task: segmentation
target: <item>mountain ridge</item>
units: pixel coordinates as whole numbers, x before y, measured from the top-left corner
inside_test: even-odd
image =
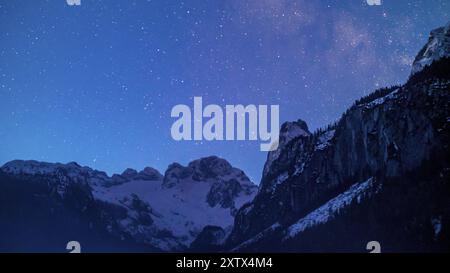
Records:
[[[449,196],[449,187],[442,184],[448,174],[448,157],[444,152],[448,151],[449,117],[450,63],[449,59],[450,49],[444,41],[448,41],[450,34],[446,26],[433,31],[427,44],[417,56],[410,78],[404,85],[381,89],[355,102],[336,123],[309,135],[293,138],[282,146],[275,159],[267,157],[272,168],[264,172],[258,193],[254,200],[240,209],[236,215],[234,227],[223,248],[232,251],[321,251],[314,245],[328,245],[321,250],[337,251],[341,249],[348,251],[360,251],[364,249],[362,245],[356,246],[347,233],[338,234],[348,242],[322,235],[333,232],[323,227],[333,225],[324,223],[310,231],[305,231],[286,241],[288,228],[308,215],[324,215],[315,211],[358,183],[369,179],[382,188],[381,192],[358,201],[365,205],[371,200],[387,196],[398,189],[388,183],[392,181],[402,184],[405,190],[422,188],[422,181],[429,181],[431,188],[409,198],[415,199],[424,198],[438,208],[420,210],[411,204],[418,214],[431,219],[408,228],[418,231],[439,219],[440,226],[447,226],[450,215],[444,212],[448,205],[437,206],[437,202]],[[408,235],[397,234],[400,241],[394,242],[386,230],[379,229],[363,234],[357,230],[352,231],[360,233],[358,239],[370,240],[370,233],[388,241],[394,251],[414,251],[406,240],[415,241]],[[362,229],[371,229],[364,217],[378,217],[379,224],[384,222],[391,213],[380,203],[380,210],[387,216],[379,215],[370,207],[365,207],[367,214],[350,222],[344,217],[330,218],[330,222],[338,222],[351,230],[352,223],[364,222]],[[441,241],[435,242],[435,237],[431,236],[416,244],[417,250],[431,251],[445,245],[448,231],[440,233]],[[401,216],[409,221],[406,202],[401,202]],[[348,213],[359,210],[358,205],[352,203]],[[436,200],[430,199],[429,193],[434,191]],[[398,229],[408,227],[392,227],[394,235]],[[435,166],[429,166],[430,162],[437,161]],[[423,56],[432,61],[427,64]],[[429,173],[430,168],[437,173]],[[420,176],[422,180],[411,178]],[[315,234],[308,239],[309,234]]]
[[[80,200],[88,200],[89,206],[97,207],[103,215],[118,214],[102,208],[99,202],[108,206],[112,206],[121,211],[120,215],[111,215],[104,224],[107,231],[115,237],[124,238],[140,244],[147,244],[163,251],[179,251],[187,248],[203,228],[211,224],[218,226],[224,230],[229,229],[235,212],[242,204],[250,200],[256,191],[256,187],[242,170],[232,167],[226,160],[212,156],[192,161],[188,166],[183,166],[177,163],[171,164],[166,171],[164,176],[150,166],[139,172],[132,169],[127,169],[121,174],[115,174],[109,177],[103,172],[71,162],[67,164],[14,160],[3,165],[0,169],[5,175],[9,175],[26,182],[34,181],[43,182],[63,205],[73,193],[74,187],[83,189],[79,195]],[[87,204],[77,204],[78,210],[83,211]]]

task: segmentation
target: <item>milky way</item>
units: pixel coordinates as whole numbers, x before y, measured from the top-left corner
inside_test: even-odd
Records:
[[[127,167],[141,169],[145,166],[153,166],[162,171],[172,162],[185,163],[203,156],[219,155],[245,171],[255,182],[259,182],[266,154],[259,151],[259,142],[244,141],[224,142],[190,141],[175,142],[170,135],[170,127],[174,120],[169,114],[175,104],[192,104],[193,96],[202,96],[205,104],[250,104],[279,105],[281,122],[302,118],[308,123],[311,131],[335,121],[354,100],[380,87],[402,83],[407,79],[413,58],[427,40],[429,31],[449,21],[450,1],[438,0],[418,1],[384,0],[381,6],[368,6],[366,1],[294,1],[282,0],[222,1],[157,1],[81,0],[81,6],[68,6],[65,0],[0,1],[0,165],[12,159],[33,159],[54,162],[74,161],[111,173],[120,172]]]

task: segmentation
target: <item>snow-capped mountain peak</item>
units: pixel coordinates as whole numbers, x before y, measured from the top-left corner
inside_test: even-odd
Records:
[[[161,173],[157,170],[151,167],[145,167],[143,170],[138,173],[138,175],[148,178],[150,180],[162,180],[163,177]]]
[[[79,170],[83,167],[74,162],[71,162],[67,164],[55,163],[51,163],[41,162],[33,160],[15,160],[8,162],[2,166],[2,170],[7,173],[20,174],[26,174],[30,175],[37,174],[44,174],[54,172],[58,168],[62,168],[74,170]]]
[[[289,142],[291,140],[297,137],[302,136],[309,136],[310,134],[308,127],[306,122],[300,119],[299,120],[291,122],[286,122],[282,124],[280,131],[280,144],[285,144]]]
[[[292,140],[296,138],[301,136],[306,137],[310,136],[311,134],[308,129],[307,123],[300,119],[293,122],[287,122],[283,123],[280,129],[279,140],[279,145],[277,150],[269,152],[267,160],[265,164],[263,174],[267,175],[271,167],[273,162],[277,160],[281,152],[288,143]]]
[[[148,206],[152,212],[150,216],[152,220],[152,225],[141,225],[132,220],[123,221],[123,229],[138,231],[136,237],[143,236],[145,241],[166,250],[170,250],[187,247],[206,226],[211,225],[220,227],[229,231],[233,223],[234,215],[238,208],[253,198],[257,190],[257,186],[250,181],[243,171],[233,167],[226,160],[213,156],[192,161],[186,166],[176,163],[169,165],[160,183],[148,183],[139,179],[107,188],[97,186],[94,190],[94,196],[98,199],[117,204],[122,204],[133,196]],[[132,218],[134,211],[130,210],[128,216]],[[165,231],[163,236],[158,235],[161,231]],[[132,171],[126,172],[135,175]]]
[[[257,190],[257,186],[252,183],[242,170],[235,168],[224,159],[213,156],[192,161],[186,167],[176,163],[171,164],[163,176],[155,169],[148,167],[141,171],[128,168],[120,174],[114,174],[111,178],[103,172],[94,170],[88,167],[83,167],[73,162],[67,164],[17,160],[6,163],[0,170],[4,173],[26,181],[42,181],[57,193],[64,201],[67,196],[71,196],[72,185],[80,186],[85,189],[90,199],[118,207],[127,213],[114,217],[110,232],[116,234],[125,234],[134,238],[137,242],[151,245],[163,250],[180,250],[186,248],[206,226],[211,225],[219,227],[225,230],[230,230],[233,223],[235,213],[243,204],[252,200]]]
[[[105,172],[95,170],[85,166],[81,166],[75,162],[70,162],[66,164],[60,163],[51,163],[43,162],[32,160],[14,160],[9,162],[8,162],[1,167],[1,170],[6,173],[11,174],[23,176],[49,175],[63,172],[65,176],[74,179],[78,181],[82,178],[85,179],[90,180],[92,184],[103,183],[110,179]]]
[[[431,65],[433,62],[445,57],[450,57],[450,21],[446,25],[446,26],[438,28],[432,31],[431,31],[428,43],[423,47],[414,60],[412,70],[412,75],[420,71],[425,67]]]

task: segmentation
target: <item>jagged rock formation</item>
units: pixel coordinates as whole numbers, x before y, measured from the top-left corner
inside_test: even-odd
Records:
[[[72,163],[65,164],[15,160],[7,163],[0,170],[2,177],[0,187],[4,187],[12,179],[24,187],[40,187],[44,189],[43,197],[52,200],[52,204],[64,211],[68,205],[75,213],[73,221],[85,219],[88,231],[92,229],[110,237],[108,241],[126,242],[132,246],[132,251],[179,251],[188,248],[197,235],[201,233],[204,227],[213,225],[228,231],[231,229],[235,213],[240,206],[254,197],[257,188],[242,171],[231,166],[226,160],[216,157],[207,157],[192,162],[186,167],[176,163],[169,166],[163,177],[156,169],[148,167],[139,172],[132,169],[126,169],[122,174],[109,177],[105,173]],[[9,208],[12,214],[15,210],[14,203],[7,203],[1,198],[2,207]],[[27,237],[25,230],[25,234],[17,233],[14,238],[20,241],[20,236]],[[30,192],[30,203],[35,202],[34,193]],[[56,208],[43,206],[43,210],[51,211]],[[119,249],[113,247],[102,251],[114,251]],[[19,192],[11,191],[10,195],[20,195]],[[43,230],[50,237],[49,231]],[[36,248],[42,247],[36,244]],[[64,251],[63,247],[58,251]],[[90,248],[84,248],[87,252]]]
[[[213,251],[219,251],[223,243],[226,238],[227,232],[220,227],[214,226],[206,226],[202,231],[196,238],[192,243],[189,250],[194,252]]]
[[[446,57],[450,57],[450,21],[446,26],[438,28],[432,31],[428,42],[422,49],[416,57],[413,64],[412,71],[412,75],[420,71],[425,67],[431,65],[435,61]]]

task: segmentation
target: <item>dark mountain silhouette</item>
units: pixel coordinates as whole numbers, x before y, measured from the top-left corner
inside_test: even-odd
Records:
[[[449,152],[450,50],[448,46],[450,24],[444,27],[432,31],[429,42],[415,59],[413,72],[405,85],[381,89],[357,101],[343,115],[338,122],[316,132],[297,137],[282,145],[278,151],[269,154],[258,194],[253,201],[240,209],[236,215],[234,228],[223,249],[237,251],[365,251],[366,242],[378,240],[386,251],[449,251],[450,193],[449,174]]]

